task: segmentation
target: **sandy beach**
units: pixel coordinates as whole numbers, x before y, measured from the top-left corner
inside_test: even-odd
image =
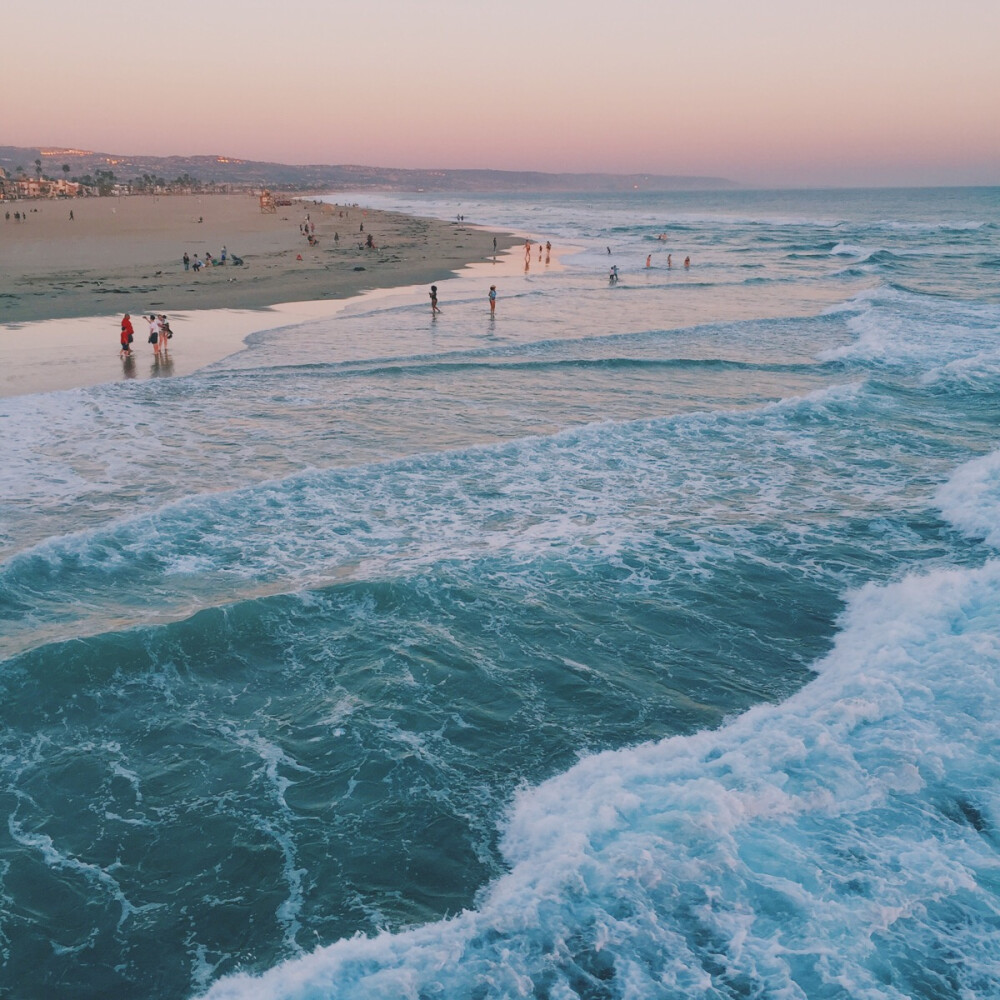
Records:
[[[520,244],[520,237],[461,224],[303,199],[264,214],[255,195],[152,196],[25,202],[5,206],[11,217],[0,221],[0,396],[62,389],[123,377],[117,353],[120,317],[127,311],[133,316],[135,362],[125,378],[187,373],[236,351],[250,332],[299,320],[363,292],[439,281],[471,263],[492,261],[494,235],[498,252]],[[176,336],[169,365],[150,366],[142,314],[167,313]],[[184,271],[182,256],[219,258],[225,245],[230,259],[226,265]],[[316,243],[311,245],[301,228],[307,222]],[[26,214],[25,221],[14,221],[15,210]],[[233,254],[244,264],[232,265]]]

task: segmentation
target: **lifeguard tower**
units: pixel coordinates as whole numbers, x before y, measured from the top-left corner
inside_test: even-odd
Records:
[[[269,190],[263,189],[259,196],[260,212],[263,214],[276,214],[277,208],[273,196]]]

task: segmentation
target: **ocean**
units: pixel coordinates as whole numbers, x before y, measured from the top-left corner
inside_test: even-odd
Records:
[[[0,513],[0,996],[21,1000],[325,998],[672,1000],[971,1000],[1000,994],[1000,188],[538,196],[362,196],[371,204],[529,234],[554,250],[438,282],[442,313],[432,318],[425,287],[355,300],[337,315],[251,335],[243,351],[194,374],[0,399],[3,458]],[[485,296],[498,284],[495,321]]]

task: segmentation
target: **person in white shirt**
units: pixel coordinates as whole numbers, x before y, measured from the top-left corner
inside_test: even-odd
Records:
[[[159,355],[161,348],[161,322],[157,316],[152,314],[148,316],[149,330],[149,336],[148,341],[153,347],[154,355]]]

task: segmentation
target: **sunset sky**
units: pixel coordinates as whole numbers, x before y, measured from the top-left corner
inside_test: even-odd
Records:
[[[723,176],[747,185],[1000,184],[1000,2],[996,0],[840,0],[836,3],[807,0],[699,0],[686,3],[645,0],[424,0],[238,2],[171,0],[154,6],[121,0],[11,4],[4,14],[0,83],[4,96],[0,145],[68,146],[115,153],[212,154],[295,163],[351,163],[401,167],[632,172]]]

